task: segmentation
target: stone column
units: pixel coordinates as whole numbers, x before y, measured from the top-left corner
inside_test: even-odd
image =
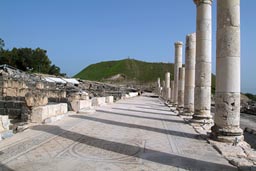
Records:
[[[186,115],[193,115],[194,111],[194,97],[195,79],[195,65],[196,47],[196,33],[193,33],[186,36],[186,51],[185,56],[186,54],[185,61],[185,83],[184,102],[184,112],[181,114]]]
[[[243,139],[243,131],[240,127],[240,0],[217,0],[217,40],[216,79],[216,99],[215,103],[216,109],[215,117],[214,118],[215,124],[212,128],[212,134],[217,140],[227,142],[231,142],[238,141]]]
[[[157,83],[157,92],[159,96],[161,93],[161,82],[159,81],[161,81],[159,77],[158,76]]]
[[[162,86],[161,97],[164,98],[165,94],[165,85],[166,85],[164,80],[162,80]]]
[[[171,100],[170,100],[172,104],[174,101],[174,81],[172,79],[171,84]]]
[[[167,72],[165,75],[165,81],[166,87],[165,85],[166,89],[166,100],[170,100],[170,93],[171,95],[170,88],[170,72]]]
[[[211,109],[211,68],[212,34],[212,19],[211,15],[212,7],[212,0],[194,0],[197,7],[197,15],[196,38],[196,63],[195,76],[196,74],[195,81],[195,100],[194,98],[195,109],[192,121],[202,123],[212,123]]]
[[[175,57],[174,74],[174,93],[173,98],[174,96],[173,102],[174,100],[174,105],[177,105],[178,103],[178,80],[179,72],[179,68],[182,67],[182,47],[183,43],[179,41],[175,43]]]
[[[178,107],[179,111],[182,111],[184,107],[184,96],[185,80],[185,69],[184,67],[180,67],[179,70],[179,80],[178,87],[179,85],[178,90]]]

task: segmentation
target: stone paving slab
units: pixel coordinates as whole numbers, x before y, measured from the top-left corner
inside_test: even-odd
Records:
[[[44,171],[87,170],[91,171],[106,170],[123,171],[130,170],[141,171],[170,170],[179,171],[184,170],[207,171],[238,170],[231,165],[209,144],[196,133],[193,128],[184,122],[183,119],[177,116],[173,113],[158,98],[154,98],[149,94],[146,95],[125,100],[121,100],[116,103],[102,107],[97,107],[95,113],[87,114],[74,114],[52,124],[34,126],[27,130],[1,142],[0,145],[0,157],[1,167],[0,171],[4,170],[33,171]]]

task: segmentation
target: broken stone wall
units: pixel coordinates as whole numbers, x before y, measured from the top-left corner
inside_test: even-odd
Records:
[[[22,121],[26,121],[30,120],[30,116],[32,107],[38,106],[45,105],[49,102],[61,102],[66,101],[66,92],[65,88],[60,87],[55,84],[42,81],[38,78],[35,77],[31,79],[21,78],[20,77],[16,78],[13,75],[3,74],[0,77],[0,115],[8,115],[12,122]]]

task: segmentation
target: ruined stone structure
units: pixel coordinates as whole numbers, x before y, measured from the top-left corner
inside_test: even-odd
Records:
[[[215,102],[216,106],[216,111],[214,119],[215,124],[212,128],[212,134],[217,140],[231,142],[238,141],[243,139],[243,131],[240,127],[240,0],[217,0],[217,43],[216,76],[216,98]]]
[[[185,69],[184,67],[180,67],[179,70],[179,74],[178,87],[179,85],[178,90],[178,109],[179,111],[183,111],[184,105],[184,96],[185,80]]]
[[[193,0],[197,7],[197,16],[196,23],[197,21],[196,32],[196,68],[195,75],[196,73],[195,84],[195,97],[194,102],[195,106],[195,110],[192,121],[196,122],[200,122],[207,123],[211,122],[211,117],[212,119],[210,108],[211,110],[211,67],[212,33],[212,28],[211,30],[212,22],[211,12],[212,10],[212,0]]]
[[[165,98],[166,100],[170,100],[171,96],[170,80],[170,72],[167,72],[165,75]]]
[[[68,111],[72,111],[79,112],[81,109],[93,106],[103,105],[111,103],[115,100],[126,98],[134,97],[137,92],[132,92],[136,90],[126,87],[116,86],[104,83],[89,81],[82,81],[78,82],[77,80],[70,78],[60,78],[52,76],[33,74],[29,74],[8,66],[0,66],[0,140],[5,131],[9,131],[9,128],[14,130],[19,124],[33,122],[35,123],[50,122],[54,120],[59,120]]]
[[[175,43],[175,56],[174,73],[174,93],[173,97],[174,105],[178,105],[178,82],[179,72],[179,68],[182,67],[182,47],[183,43],[179,41]]]
[[[195,65],[196,47],[196,33],[193,33],[186,36],[186,44],[185,63],[185,83],[184,102],[184,110],[182,114],[185,115],[193,115],[194,111],[194,97],[195,79]]]

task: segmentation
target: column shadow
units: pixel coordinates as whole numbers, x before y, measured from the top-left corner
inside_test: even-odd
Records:
[[[164,113],[151,112],[147,111],[143,110],[145,111],[130,109],[121,108],[117,107],[113,107],[112,109],[121,110],[127,111],[138,112],[148,114],[160,115],[169,116],[173,116],[171,113],[171,111],[168,111],[169,113],[170,114]]]
[[[103,110],[95,110],[98,112],[106,114],[115,115],[124,116],[138,118],[147,119],[154,120],[163,121],[170,122],[181,123],[185,124],[186,122],[182,120],[165,119],[151,117],[136,115],[134,115],[123,113],[112,112]],[[174,115],[173,115],[169,115],[171,116],[178,117]]]
[[[136,108],[146,109],[155,110],[159,111],[170,112],[170,109],[169,108],[165,110],[159,108],[147,107],[143,107],[139,106]],[[162,108],[165,106],[160,107]]]
[[[186,169],[198,171],[200,170],[215,171],[225,170],[226,171],[233,171],[238,170],[234,167],[218,163],[214,163],[212,162],[195,159],[182,156],[158,151],[127,144],[106,140],[89,136],[83,134],[62,129],[58,126],[48,125],[41,125],[37,126],[34,126],[30,129],[41,131],[47,131],[47,132],[55,135],[53,130],[59,130],[64,133],[56,135],[93,147],[108,151],[117,153],[142,159],[162,164],[176,167]],[[130,151],[137,151],[139,147],[139,152],[135,154],[131,155]],[[46,127],[51,129],[43,129]],[[118,150],[120,149],[127,149],[125,150]],[[78,140],[77,137],[81,137]]]
[[[109,120],[97,118],[85,116],[86,115],[70,115],[69,117],[75,118],[84,119],[88,120],[102,123],[107,124],[119,126],[123,127],[139,129],[148,131],[171,135],[176,136],[187,138],[195,139],[198,140],[202,140],[201,136],[200,135],[196,133],[194,134],[183,132],[176,131],[172,130],[169,130],[157,128],[147,126],[132,124],[128,123],[120,122]]]

